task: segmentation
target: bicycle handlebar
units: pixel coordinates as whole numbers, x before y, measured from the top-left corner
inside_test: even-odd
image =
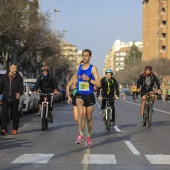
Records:
[[[49,95],[53,96],[55,94],[53,93],[47,93],[49,94],[45,93],[37,93],[37,95],[43,95],[48,96]]]
[[[146,93],[140,93],[143,95],[155,94],[159,94],[156,92],[150,92]]]

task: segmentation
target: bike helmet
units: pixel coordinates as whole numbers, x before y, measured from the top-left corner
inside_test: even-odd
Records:
[[[107,69],[105,72],[105,74],[110,73],[112,74],[110,75],[113,75],[113,71],[111,69]]]
[[[152,67],[147,65],[146,67],[145,65],[145,71],[148,70],[152,71]]]
[[[49,69],[49,67],[47,66],[42,66],[41,71],[48,71]]]

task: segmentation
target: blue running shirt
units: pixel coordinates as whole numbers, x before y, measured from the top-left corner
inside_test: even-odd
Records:
[[[95,86],[87,81],[81,79],[80,77],[84,74],[93,80],[95,80],[95,79],[91,72],[92,72],[92,67],[94,66],[90,64],[89,68],[86,70],[82,70],[82,65],[80,65],[78,71],[77,75],[77,79],[78,79],[76,87],[77,87],[77,92],[81,94],[89,94],[93,93],[93,87]]]

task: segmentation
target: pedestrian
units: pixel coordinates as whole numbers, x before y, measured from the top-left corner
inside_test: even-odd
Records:
[[[92,114],[95,102],[95,98],[93,93],[94,87],[95,86],[100,87],[101,84],[100,81],[97,68],[89,63],[92,56],[92,52],[88,49],[86,49],[82,52],[83,64],[79,66],[76,79],[76,85],[77,91],[75,95],[77,108],[78,108],[78,132],[79,132],[77,137],[76,144],[80,144],[84,138],[83,136],[84,126],[85,128],[84,118],[86,114],[87,126],[87,134],[86,141],[87,139],[86,145],[87,147],[91,147],[92,146],[91,135],[93,121],[92,118]],[[84,110],[84,105],[86,108],[86,113]]]
[[[20,97],[23,93],[23,79],[20,74],[17,70],[17,65],[14,63],[12,63],[9,68],[9,69],[4,76],[3,74],[1,81],[0,82],[0,94],[2,94],[2,109],[1,128],[1,135],[7,135],[7,130],[8,132],[7,125],[7,120],[9,113],[10,112],[11,112],[13,120],[13,127],[12,134],[15,135],[17,134],[17,131],[19,127],[19,114],[18,110],[19,100]]]

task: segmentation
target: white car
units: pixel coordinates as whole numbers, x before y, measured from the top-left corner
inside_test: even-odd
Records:
[[[29,84],[24,82],[24,90],[25,98],[23,107],[23,111],[24,113],[29,114],[31,111],[32,113],[34,108],[33,107],[34,99],[34,95],[30,88]]]
[[[39,111],[39,104],[40,96],[38,95],[33,94],[34,99],[33,104],[33,110],[35,111]],[[30,91],[32,91],[33,93],[35,82],[36,84],[37,79],[33,79],[29,78],[30,79],[24,79],[24,83],[27,83],[29,86],[30,87]]]

